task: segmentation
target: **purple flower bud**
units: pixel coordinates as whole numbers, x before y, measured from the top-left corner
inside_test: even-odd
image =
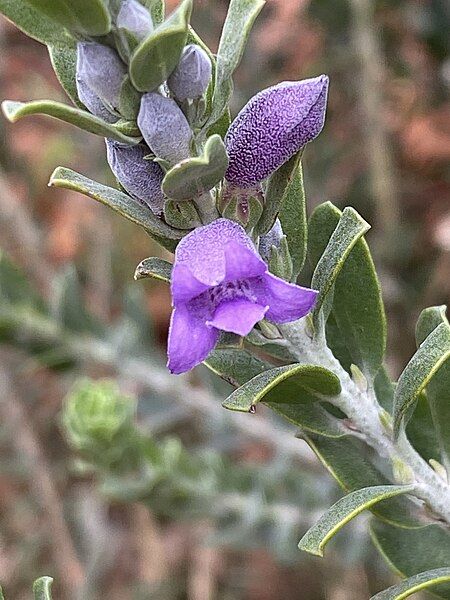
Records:
[[[131,196],[147,205],[157,215],[161,215],[163,211],[164,201],[164,196],[161,189],[161,185],[164,175],[160,166],[151,159],[145,159],[144,157],[149,154],[149,150],[146,146],[142,144],[131,146],[119,143],[106,138],[107,154],[107,158],[109,166],[119,182],[123,187]]]
[[[211,79],[212,67],[210,59],[206,52],[199,46],[194,44],[190,44],[184,48],[179,64],[172,73],[167,81],[167,85],[174,96],[178,101],[182,102],[188,99],[195,99],[201,97],[206,90]]]
[[[121,5],[121,7],[116,20],[117,27],[125,29],[132,33],[139,42],[146,37],[153,29],[153,23],[149,12],[141,3],[136,0],[124,0]]]
[[[176,249],[171,285],[173,311],[169,330],[168,353],[168,367],[174,373],[181,373],[191,369],[205,359],[217,343],[221,330],[244,336],[250,332],[256,323],[265,318],[279,324],[293,321],[307,314],[315,304],[317,295],[316,291],[289,283],[269,273],[266,263],[261,259],[243,228],[235,222],[225,219],[220,219],[196,229],[182,239]]]
[[[120,118],[109,110],[98,96],[82,81],[77,76],[76,81],[76,85],[79,98],[89,111],[91,113],[109,123],[114,123]]]
[[[122,84],[127,72],[126,66],[120,59],[116,51],[107,46],[93,42],[79,42],[77,46],[77,62],[76,75],[79,85],[89,88],[93,93],[105,103],[115,109],[119,106],[120,93]]]
[[[150,91],[142,96],[139,114],[137,122],[143,136],[148,145],[157,157],[164,159],[171,164],[175,164],[189,157],[192,134],[188,121],[174,100]]]
[[[329,77],[322,75],[318,77],[298,82],[284,82],[262,91],[252,98],[239,114],[230,127],[225,140],[229,159],[229,165],[226,176],[229,181],[242,187],[248,187],[265,179],[299,151],[319,134],[324,124]]]
[[[277,219],[272,227],[267,234],[261,236],[259,243],[259,252],[263,259],[267,262],[269,262],[271,250],[272,246],[279,248],[281,240],[283,236],[283,232],[281,224],[279,219]]]

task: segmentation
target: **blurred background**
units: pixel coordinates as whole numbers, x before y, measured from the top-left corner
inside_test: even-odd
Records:
[[[295,547],[303,532],[341,493],[292,428],[261,409],[255,417],[228,413],[219,407],[229,388],[201,367],[187,377],[168,377],[163,365],[170,306],[167,286],[154,282],[133,282],[134,267],[146,256],[165,255],[137,228],[81,195],[46,187],[51,171],[58,165],[71,167],[98,181],[114,184],[106,165],[103,141],[71,127],[35,117],[12,126],[1,119],[0,180],[0,577],[7,599],[30,598],[31,580],[43,574],[55,577],[55,598],[189,600],[361,600],[395,581],[371,545],[364,515],[340,535],[323,560],[304,557]],[[421,308],[450,301],[450,69],[449,44],[450,6],[446,0],[267,0],[235,79],[234,114],[258,90],[280,81],[329,73],[331,81],[328,115],[324,133],[305,151],[304,170],[310,210],[324,200],[355,207],[374,226],[368,237],[381,279],[389,323],[387,368],[396,377],[414,350],[414,322]],[[0,75],[2,99],[65,99],[52,71],[46,49],[0,17]],[[193,24],[212,49],[216,49],[227,1],[196,0]],[[116,380],[120,393],[107,383],[95,388],[85,381],[67,402],[63,399],[82,377]],[[78,419],[80,409],[92,419]]]

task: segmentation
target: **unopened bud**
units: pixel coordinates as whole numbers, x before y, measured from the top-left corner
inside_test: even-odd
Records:
[[[392,462],[392,466],[393,474],[395,481],[401,484],[408,484],[413,483],[415,479],[414,474],[411,468],[405,463],[401,459],[394,457]]]
[[[271,250],[272,246],[275,246],[275,248],[279,248],[281,240],[283,236],[283,232],[281,224],[278,218],[272,227],[267,234],[261,236],[259,243],[259,252],[262,258],[268,263],[270,258]]]
[[[114,109],[119,108],[121,87],[127,72],[126,67],[115,50],[105,45],[93,42],[79,42],[77,46],[77,58],[76,75],[77,81],[81,87],[85,86],[92,92],[102,101]]]
[[[293,274],[293,264],[286,236],[283,236],[280,241],[279,246],[272,245],[270,254],[269,265],[269,271],[278,277],[287,281],[291,281]]]
[[[108,123],[115,123],[119,118],[118,116],[111,112],[97,95],[97,94],[90,89],[82,80],[77,77],[76,82],[77,91],[79,99],[86,107],[90,113],[102,119]]]
[[[163,213],[164,200],[164,196],[161,189],[161,185],[164,174],[160,166],[150,159],[144,158],[149,154],[149,150],[145,145],[141,144],[133,146],[121,144],[112,140],[106,139],[108,164],[119,182],[130,195],[142,202],[151,209],[153,213],[159,216]]]
[[[146,37],[153,29],[153,24],[151,16],[148,10],[141,3],[136,0],[123,0],[116,21],[117,28],[124,29],[133,34],[137,41],[140,41]]]
[[[146,142],[156,156],[173,165],[178,163],[190,156],[190,147],[192,136],[192,132],[184,114],[174,100],[150,91],[142,96],[138,120],[138,125]]]
[[[181,58],[179,63],[167,81],[167,85],[174,96],[178,101],[182,102],[188,99],[193,99],[200,98],[206,90],[211,79],[212,67],[210,59],[207,53],[199,46],[194,44],[190,44],[184,48]]]

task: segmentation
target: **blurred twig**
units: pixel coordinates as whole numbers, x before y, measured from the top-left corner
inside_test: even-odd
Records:
[[[378,223],[378,228],[382,234],[380,247],[383,248],[384,242],[392,240],[395,233],[400,219],[394,168],[394,161],[387,130],[383,118],[383,71],[384,59],[376,29],[374,14],[377,4],[371,0],[350,0],[353,22],[353,38],[355,50],[360,62],[360,85],[359,89],[361,105],[364,112],[364,118],[366,137],[368,150],[367,157],[370,175],[372,192]]]
[[[30,486],[47,519],[48,542],[51,547],[54,562],[58,570],[59,583],[65,593],[66,598],[74,597],[76,590],[80,588],[84,580],[84,574],[83,569],[79,561],[68,529],[64,517],[62,504],[53,481],[51,468],[40,446],[39,442],[23,408],[21,401],[15,393],[13,383],[6,367],[7,359],[6,352],[2,352],[0,371],[0,413],[1,419],[11,436],[11,443],[17,455],[24,459],[27,464],[30,476]]]

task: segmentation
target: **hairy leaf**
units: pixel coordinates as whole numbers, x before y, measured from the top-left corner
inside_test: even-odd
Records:
[[[377,594],[370,599],[372,600],[403,600],[418,592],[445,582],[450,582],[450,568],[441,568],[423,572],[408,578],[400,583],[389,588]]]
[[[137,280],[148,278],[152,278],[169,283],[170,283],[172,269],[173,265],[167,261],[156,257],[150,257],[143,260],[137,267],[135,272],[134,279]]]
[[[231,410],[243,412],[248,412],[259,402],[263,400],[274,403],[278,401],[284,403],[302,401],[304,397],[313,401],[323,400],[328,396],[337,396],[341,390],[340,382],[337,376],[320,366],[295,364],[276,368],[257,376],[231,394],[223,403],[224,407]],[[292,385],[291,394],[286,394],[286,390],[279,394],[278,386],[287,379]]]
[[[40,42],[46,44],[62,44],[69,43],[74,40],[69,33],[63,28],[55,26],[55,22],[44,15],[26,1],[14,0],[0,0],[0,12],[3,14],[27,35]]]
[[[76,67],[77,57],[76,44],[75,40],[71,40],[68,44],[53,44],[48,46],[49,56],[55,73],[61,85],[69,97],[79,108],[84,109],[85,107],[79,99],[76,84]]]
[[[368,246],[362,237],[356,243],[347,258],[335,282],[331,318],[327,324],[327,341],[335,354],[346,369],[350,370],[349,357],[351,362],[359,367],[366,377],[373,380],[382,365],[386,342],[386,323],[380,287]],[[327,246],[329,240],[338,224],[341,213],[333,204],[327,202],[317,207],[311,217],[309,225],[309,249],[311,261],[316,264]]]
[[[34,600],[52,600],[51,587],[53,582],[53,578],[45,576],[38,579],[34,582],[33,587]]]
[[[229,383],[235,386],[243,385],[252,378],[270,369],[272,365],[261,360],[247,351],[229,349],[227,350],[216,350],[212,352],[204,363],[208,368]]]
[[[76,126],[83,130],[127,144],[138,144],[141,138],[137,137],[132,137],[121,132],[117,124],[109,124],[97,117],[85,111],[58,102],[47,100],[40,100],[25,103],[14,101],[4,101],[2,104],[3,111],[8,120],[13,123],[26,116],[39,114],[46,115]]]
[[[394,397],[394,435],[398,437],[402,423],[413,408],[419,395],[426,387],[440,367],[450,358],[450,329],[446,323],[441,323],[437,328],[433,330],[421,345],[400,376]]]
[[[228,165],[228,156],[223,142],[220,136],[216,134],[208,138],[202,153],[200,156],[187,159],[176,165],[166,173],[162,185],[163,191],[167,197],[177,200],[185,200],[197,197],[203,193],[210,190],[223,179]]]
[[[211,114],[205,126],[207,130],[221,118],[226,110],[232,94],[233,87],[231,77],[241,60],[250,30],[255,20],[265,3],[265,0],[231,0],[229,5],[228,12],[223,28],[218,50],[215,83]]]
[[[189,21],[192,10],[192,0],[183,0],[177,10],[164,22],[152,32],[140,43],[131,56],[129,68],[130,76],[134,86],[141,92],[154,90],[166,80],[178,64],[180,57],[188,36]]]
[[[107,6],[103,0],[25,0],[31,5],[40,13],[66,28],[88,36],[100,36],[105,35],[111,30],[111,18]]]
[[[404,486],[389,485],[383,486],[369,487],[357,490],[338,500],[302,538],[299,543],[299,548],[311,554],[319,556],[323,556],[323,549],[330,539],[346,524],[357,515],[381,501],[413,491],[414,486]]]
[[[447,568],[450,564],[450,533],[439,525],[430,525],[416,529],[405,529],[393,526],[374,519],[371,525],[371,532],[372,538],[377,548],[389,564],[403,577],[410,577],[422,572],[439,568]],[[433,593],[446,600],[450,600],[450,585],[442,584],[433,588]]]

